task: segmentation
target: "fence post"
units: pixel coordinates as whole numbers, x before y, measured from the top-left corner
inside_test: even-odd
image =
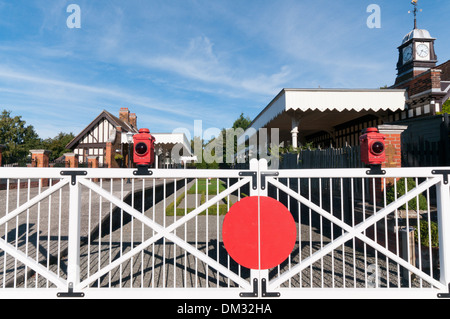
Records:
[[[69,289],[74,288],[79,284],[80,280],[80,234],[81,212],[81,196],[80,187],[78,181],[74,184],[70,183],[69,214],[69,224],[68,247],[68,257],[67,280]],[[76,181],[79,177],[76,177]]]
[[[261,183],[259,169],[260,171],[259,165],[260,161],[256,159],[251,159],[249,165],[249,170],[252,171],[256,171],[257,173],[257,183],[258,187],[257,190],[253,189],[253,182],[251,182],[249,186],[250,196],[259,196]],[[251,282],[254,283],[254,281],[260,282],[261,277],[260,279],[261,272],[262,271],[258,270],[251,269],[250,272]],[[259,230],[258,232],[258,246],[260,242],[259,234]],[[258,285],[258,296],[260,293],[260,288]],[[257,256],[260,256],[259,252]]]
[[[440,267],[440,279],[441,283],[447,286],[450,282],[450,188],[448,183],[446,184],[442,181],[437,184],[437,199],[438,217],[439,245]]]

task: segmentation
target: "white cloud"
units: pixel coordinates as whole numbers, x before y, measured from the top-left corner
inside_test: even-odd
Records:
[[[79,100],[84,100],[90,97],[96,96],[102,98],[115,98],[118,102],[123,101],[127,103],[139,105],[153,110],[162,111],[186,116],[191,113],[178,109],[167,108],[168,105],[160,105],[160,101],[154,101],[147,97],[137,96],[134,94],[126,92],[116,88],[108,88],[82,84],[72,82],[48,77],[35,76],[34,74],[22,73],[11,70],[8,68],[0,65],[0,79],[18,81],[22,85],[22,89],[8,89],[12,92],[23,94],[32,94],[38,97],[45,98],[50,98],[54,100],[66,100],[72,97]],[[53,92],[52,96],[45,95],[46,90]],[[25,83],[34,85],[34,88],[29,86],[24,86]]]
[[[172,73],[187,79],[201,82],[204,85],[197,89],[204,91],[207,84],[206,90],[211,89],[219,93],[228,90],[227,95],[242,95],[243,91],[246,95],[253,94],[268,96],[280,90],[290,79],[292,75],[288,66],[282,66],[280,70],[272,74],[263,74],[259,71],[248,69],[238,69],[232,62],[225,59],[221,59],[219,54],[214,51],[214,43],[207,37],[203,36],[191,40],[188,46],[182,54],[172,55],[167,54],[154,56],[143,56],[138,52],[121,54],[122,60],[126,63],[142,66],[151,70],[159,70]]]

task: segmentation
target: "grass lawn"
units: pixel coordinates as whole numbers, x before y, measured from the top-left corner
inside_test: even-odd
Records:
[[[215,179],[211,179],[208,183],[208,179],[199,179],[187,192],[187,194],[196,194],[201,195],[200,206],[206,202],[206,192],[208,187],[208,193],[209,199],[221,192],[226,190],[226,185],[223,181]],[[208,215],[225,215],[228,211],[228,204],[215,204],[208,208]],[[187,213],[193,211],[196,207],[188,207],[187,209],[183,208],[177,208],[176,211],[177,216],[183,216]],[[174,204],[173,202],[167,206],[166,211],[167,216],[174,216]],[[180,204],[183,199],[184,201],[185,194],[183,193],[177,198],[176,207]],[[202,215],[206,215],[206,211],[204,211],[199,214]],[[226,198],[222,199],[226,202],[227,200]],[[231,201],[230,208],[233,204]]]
[[[208,182],[207,183],[208,179],[200,179],[195,183],[194,183],[187,193],[190,194],[206,194],[206,190],[208,187],[208,195],[216,195],[221,192],[225,190],[226,190],[226,185],[224,181],[219,180],[219,185],[217,188],[217,183],[218,179],[212,179]]]

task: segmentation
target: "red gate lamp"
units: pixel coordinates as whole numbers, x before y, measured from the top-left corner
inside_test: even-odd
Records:
[[[133,161],[137,166],[138,170],[133,173],[136,175],[149,175],[148,167],[154,162],[154,155],[155,157],[154,148],[155,138],[151,135],[149,129],[145,128],[139,130],[139,134],[135,134],[133,137],[134,148],[133,157]]]
[[[386,158],[385,149],[385,142],[386,136],[379,133],[378,128],[367,128],[359,138],[360,142],[360,147],[361,161],[370,167],[372,169],[367,173],[372,175],[385,174],[385,171],[381,170],[381,164],[385,162]]]

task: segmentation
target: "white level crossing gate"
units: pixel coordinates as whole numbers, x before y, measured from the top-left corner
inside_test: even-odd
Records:
[[[106,298],[110,297],[153,298],[325,298],[342,297],[449,298],[450,268],[450,217],[449,168],[419,168],[387,169],[374,175],[367,169],[267,170],[267,161],[252,160],[249,170],[150,170],[148,175],[135,175],[136,169],[0,168],[0,298],[46,297],[51,298]],[[228,253],[223,243],[222,232],[224,219],[231,206],[248,196],[271,197],[284,204],[292,215],[297,232],[294,248],[282,263],[269,269],[248,269],[238,264]]]

